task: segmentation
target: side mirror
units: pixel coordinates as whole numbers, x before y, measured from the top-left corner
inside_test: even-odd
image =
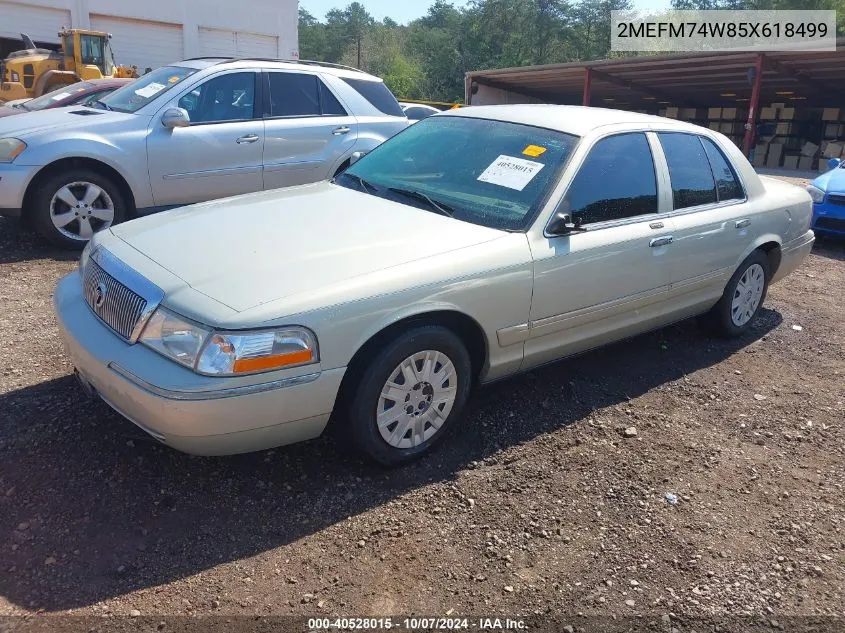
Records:
[[[357,151],[352,153],[349,160],[349,164],[350,166],[354,164],[364,156],[368,152],[361,151]]]
[[[559,236],[566,235],[577,232],[584,232],[585,230],[580,228],[574,221],[571,214],[563,210],[558,210],[554,215],[548,224],[546,231],[548,235]]]
[[[831,169],[835,169],[841,166],[841,160],[838,158],[831,158],[828,162],[828,167]]]
[[[169,108],[163,113],[161,121],[165,128],[172,129],[182,127],[186,127],[190,125],[190,118],[188,112],[182,108]]]

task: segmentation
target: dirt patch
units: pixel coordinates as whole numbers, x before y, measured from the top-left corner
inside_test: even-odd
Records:
[[[332,437],[290,448],[228,459],[191,458],[158,445],[102,404],[86,401],[69,374],[52,311],[51,292],[59,276],[75,268],[75,258],[49,249],[7,220],[0,220],[0,418],[0,614],[69,613],[89,615],[410,615],[653,614],[697,615],[756,614],[768,616],[842,614],[845,603],[845,408],[843,336],[844,328],[845,248],[842,243],[822,242],[800,271],[774,287],[753,333],[730,343],[708,338],[691,321],[476,392],[465,422],[443,450],[403,470],[383,471],[365,464]]]

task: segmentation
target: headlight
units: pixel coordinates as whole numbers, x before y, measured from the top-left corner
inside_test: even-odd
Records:
[[[0,163],[10,163],[26,149],[27,145],[21,140],[14,138],[0,138]]]
[[[11,81],[14,82],[19,82],[20,78],[18,72],[14,71],[11,71]]]
[[[210,331],[194,323],[187,321],[163,308],[159,307],[146,325],[140,338],[140,342],[167,357],[181,364],[193,369],[202,346]]]
[[[196,368],[198,372],[211,375],[236,375],[257,373],[306,365],[318,362],[319,358],[316,339],[310,331],[303,328],[290,327],[278,329],[248,332],[214,333],[208,341],[200,357]]]
[[[819,203],[823,202],[825,196],[825,192],[818,188],[812,185],[808,185],[807,190],[809,193],[813,202],[815,203]]]
[[[316,338],[309,330],[299,327],[288,327],[247,332],[217,332],[176,315],[163,307],[159,307],[145,326],[139,342],[167,357],[202,374],[217,376],[229,376],[259,373],[302,366],[318,362],[319,358]]]

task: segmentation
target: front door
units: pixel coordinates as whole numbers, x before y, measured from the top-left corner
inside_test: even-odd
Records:
[[[266,139],[264,149],[264,188],[271,189],[314,182],[331,178],[344,157],[351,154],[358,137],[358,124],[356,119],[348,113],[337,97],[317,75],[305,72],[271,71],[266,72],[268,86],[265,123]]]
[[[264,124],[256,114],[256,96],[260,73],[256,71],[236,71],[221,73],[194,87],[166,107],[183,107],[190,116],[191,126],[172,129],[165,128],[161,122],[161,113],[153,118],[147,144],[149,173],[156,207],[163,207],[192,203],[263,190],[262,166],[264,139]]]
[[[562,204],[584,231],[561,236],[538,235],[530,239],[535,266],[535,281],[524,367],[528,368],[592,348],[640,331],[653,321],[658,320],[668,293],[670,274],[667,257],[672,247],[672,221],[662,215],[657,179],[650,143],[645,133],[637,132],[606,137],[596,142],[585,159],[567,191]]]

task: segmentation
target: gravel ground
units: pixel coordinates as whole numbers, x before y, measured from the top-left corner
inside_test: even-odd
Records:
[[[690,321],[480,390],[472,399],[466,421],[441,451],[403,470],[383,471],[362,462],[331,436],[285,449],[226,459],[192,458],[156,444],[101,403],[86,401],[71,377],[52,313],[51,293],[57,278],[75,267],[75,257],[54,250],[0,218],[0,417],[0,615],[47,613],[105,616],[239,615],[576,615],[678,617],[753,614],[776,620],[794,615],[845,615],[845,441],[844,338],[845,244],[821,242],[801,270],[773,289],[753,332],[737,341],[713,340]]]

